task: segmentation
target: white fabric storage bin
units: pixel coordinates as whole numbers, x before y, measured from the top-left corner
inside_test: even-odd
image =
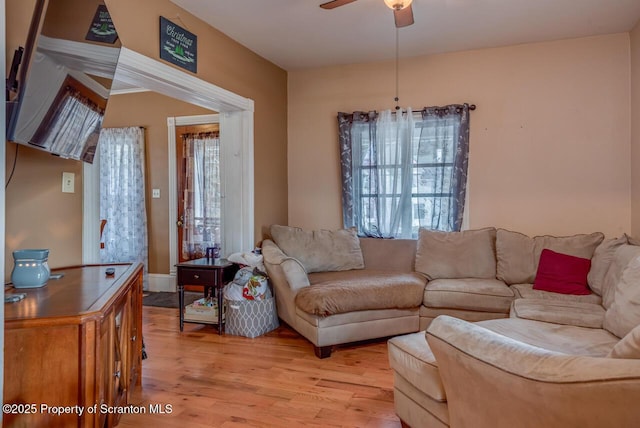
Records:
[[[276,308],[275,298],[271,297],[264,300],[229,300],[225,299],[225,314],[226,318],[225,327],[225,331],[227,334],[243,336],[251,338],[259,336],[276,329],[279,325]]]

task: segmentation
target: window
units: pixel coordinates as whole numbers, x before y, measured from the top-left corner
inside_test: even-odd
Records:
[[[466,184],[468,149],[468,104],[427,108],[419,112],[409,111],[392,115],[391,111],[363,113],[339,114],[339,118],[343,187],[343,216],[345,227],[356,227],[361,236],[416,238],[420,227],[448,231],[461,230]]]

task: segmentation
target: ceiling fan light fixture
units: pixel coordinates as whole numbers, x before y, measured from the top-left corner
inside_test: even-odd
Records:
[[[401,10],[407,8],[411,4],[413,0],[384,0],[385,3],[390,9],[395,10]]]

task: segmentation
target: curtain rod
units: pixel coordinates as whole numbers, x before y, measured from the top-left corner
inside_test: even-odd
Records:
[[[429,108],[442,108],[438,106],[433,106],[431,107],[424,107],[419,110],[413,110],[414,113],[416,113],[420,111],[425,110]],[[474,110],[476,109],[476,105],[474,104],[469,104],[469,110]],[[396,111],[392,111],[391,114],[395,114],[398,112]],[[444,107],[446,107],[445,105]],[[376,112],[377,114],[377,111]]]
[[[469,110],[476,110],[476,105],[474,104],[469,104]],[[424,107],[424,108],[420,110],[423,110],[429,108],[434,108],[432,107]],[[435,106],[433,107],[438,108],[440,108],[441,107]],[[444,107],[446,107],[445,105]]]

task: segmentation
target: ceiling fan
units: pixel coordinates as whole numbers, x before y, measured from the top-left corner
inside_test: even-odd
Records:
[[[385,4],[394,11],[395,24],[397,28],[405,27],[413,24],[414,22],[412,7],[411,6],[412,0],[384,0]],[[355,0],[332,0],[320,5],[321,8],[326,9],[332,9],[357,1]]]

